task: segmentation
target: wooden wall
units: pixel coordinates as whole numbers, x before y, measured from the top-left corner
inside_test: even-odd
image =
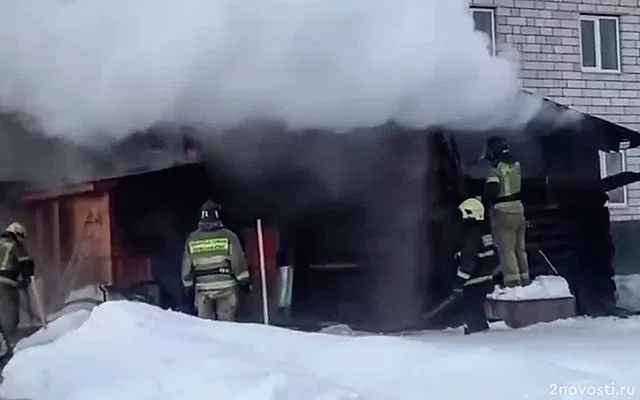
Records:
[[[43,278],[43,295],[45,303],[51,308],[57,307],[61,301],[65,300],[70,291],[92,283],[112,281],[110,196],[107,190],[89,185],[84,185],[82,190],[62,193],[44,193],[23,198],[23,202],[27,217],[25,222],[28,232],[28,242],[36,262],[36,275]]]

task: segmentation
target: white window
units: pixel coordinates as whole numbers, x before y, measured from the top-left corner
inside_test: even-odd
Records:
[[[495,15],[495,10],[488,8],[477,8],[471,7],[475,30],[484,33],[488,39],[488,49],[491,55],[495,55],[496,48]]]
[[[586,72],[621,72],[620,52],[619,23],[618,17],[613,16],[580,15],[580,31],[581,47],[582,69]]]
[[[623,151],[611,153],[607,152],[600,152],[600,167],[601,177],[605,177],[617,174],[626,171],[626,152]],[[609,200],[608,205],[616,207],[627,207],[627,186],[623,186],[608,192]]]

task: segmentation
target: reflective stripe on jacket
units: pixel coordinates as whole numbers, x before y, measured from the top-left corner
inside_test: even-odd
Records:
[[[225,228],[220,228],[212,231],[196,230],[190,234],[186,241],[183,259],[182,272],[182,279],[185,287],[195,286],[196,291],[218,292],[223,293],[233,289],[249,280],[249,274],[245,255],[238,237],[231,231]]]
[[[493,279],[495,267],[499,264],[492,236],[486,223],[482,222],[475,226],[466,228],[462,249],[457,255],[459,266],[457,270],[457,275],[466,281],[465,286],[488,281]]]
[[[0,275],[13,282],[17,282],[17,281],[21,274],[23,279],[28,279],[33,272],[32,259],[28,253],[25,244],[22,242],[6,236],[2,236],[0,239]],[[27,272],[27,263],[31,263],[29,270]]]
[[[486,184],[493,183],[497,183],[499,186],[499,192],[498,199],[503,198],[507,198],[521,193],[521,167],[519,162],[508,163],[504,162],[500,162],[492,168],[486,180]],[[494,208],[501,211],[510,212],[523,212],[524,208],[520,200],[512,200],[510,201],[500,201],[495,204]]]

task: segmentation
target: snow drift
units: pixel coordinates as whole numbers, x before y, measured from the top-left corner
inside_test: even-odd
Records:
[[[515,332],[495,324],[493,332],[466,337],[458,329],[405,338],[376,336],[361,337],[303,333],[258,325],[213,322],[161,310],[143,303],[106,302],[96,308],[85,323],[49,344],[22,350],[7,366],[0,395],[55,400],[109,400],[168,399],[201,397],[255,400],[309,399],[316,400],[462,399],[480,396],[496,400],[548,399],[553,385],[601,385],[617,391],[635,383],[639,375],[637,341],[640,320],[577,320],[538,325]],[[464,374],[464,384],[460,384],[460,374]]]
[[[392,118],[403,124],[419,126],[438,124],[470,125],[511,123],[528,119],[540,106],[540,101],[528,95],[515,101],[521,86],[517,76],[517,65],[505,58],[489,56],[486,36],[475,31],[468,0],[406,0],[396,1],[346,0],[338,2],[263,0],[195,0],[184,2],[148,0],[42,1],[37,6],[22,0],[5,0],[0,10],[0,106],[5,109],[26,111],[38,118],[48,131],[69,136],[100,132],[123,134],[163,121],[233,124],[247,117],[276,117],[298,126],[335,128],[378,125]]]

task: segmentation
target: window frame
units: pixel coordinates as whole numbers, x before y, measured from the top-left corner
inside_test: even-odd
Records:
[[[609,175],[606,174],[607,170],[607,163],[606,156],[609,154],[620,154],[622,158],[622,172],[627,171],[627,154],[625,150],[621,150],[617,152],[609,152],[599,151],[600,173],[601,178],[605,178]],[[617,202],[607,201],[606,205],[611,208],[626,208],[629,206],[628,189],[626,185],[614,190],[622,189],[623,193],[623,203]]]
[[[620,51],[621,46],[620,27],[620,17],[615,15],[593,14],[580,14],[579,19],[579,32],[580,62],[582,72],[593,73],[601,73],[620,74],[622,71],[622,59]],[[600,21],[603,19],[615,21],[616,31],[616,43],[617,69],[603,69],[602,64],[600,29]],[[587,67],[583,65],[582,28],[582,21],[590,21],[594,23],[594,37],[595,57],[596,67]]]
[[[490,37],[491,45],[491,49],[490,56],[496,56],[497,52],[497,39],[496,12],[495,8],[485,7],[481,7],[471,6],[470,8],[472,15],[472,19],[475,12],[489,13],[491,16],[491,33]],[[478,31],[481,32],[486,34],[486,32]],[[443,0],[441,1],[447,1]]]

